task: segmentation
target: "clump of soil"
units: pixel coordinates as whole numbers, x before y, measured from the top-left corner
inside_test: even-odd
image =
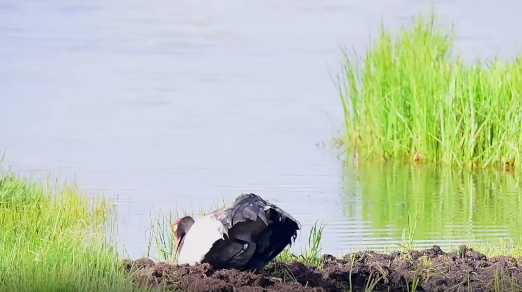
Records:
[[[189,292],[268,291],[309,292],[332,291],[473,291],[522,291],[522,266],[519,260],[508,256],[490,258],[465,246],[461,246],[457,252],[444,253],[438,246],[422,251],[397,252],[390,254],[380,254],[370,251],[355,253],[338,258],[328,255],[322,256],[323,264],[321,269],[298,262],[284,263],[272,263],[260,271],[242,271],[234,269],[226,269],[214,270],[208,263],[194,266],[161,263],[155,264],[151,259],[142,259],[134,261],[126,261],[127,270],[133,272],[136,284],[153,286],[164,285],[172,290]]]

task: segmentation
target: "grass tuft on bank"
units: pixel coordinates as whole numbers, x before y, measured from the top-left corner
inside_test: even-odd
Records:
[[[50,183],[33,183],[9,173],[1,173],[0,178],[0,276],[0,291],[122,291],[138,291],[132,284],[132,276],[125,270],[114,245],[108,236],[111,232],[109,222],[112,203],[101,197],[94,199],[83,195],[74,184],[58,187]],[[139,291],[147,291],[141,287]]]
[[[351,151],[356,152],[359,158],[410,161],[421,161],[457,165],[461,167],[488,167],[493,166],[511,169],[521,165],[522,125],[522,60],[519,56],[507,61],[496,59],[489,61],[477,60],[467,65],[460,57],[452,55],[453,33],[446,33],[436,29],[435,18],[432,14],[430,19],[421,16],[415,20],[412,27],[403,27],[395,38],[382,26],[378,39],[367,50],[363,63],[345,53],[344,82],[340,87],[347,131],[346,141]]]

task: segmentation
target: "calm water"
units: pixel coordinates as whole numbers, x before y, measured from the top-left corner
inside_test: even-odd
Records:
[[[362,53],[370,34],[375,35],[382,19],[393,31],[410,21],[413,15],[430,7],[430,1],[246,1],[224,1],[202,4],[186,1],[37,1],[2,0],[0,6],[0,150],[6,151],[5,163],[21,173],[36,176],[51,174],[61,179],[76,179],[83,189],[96,196],[100,191],[116,196],[118,201],[120,245],[130,257],[143,256],[151,217],[170,210],[210,208],[223,200],[228,203],[242,192],[255,192],[283,207],[303,223],[304,229],[297,249],[306,243],[306,233],[317,218],[326,224],[322,251],[335,254],[366,247],[382,249],[400,241],[403,228],[407,227],[408,209],[412,217],[418,212],[415,237],[420,245],[460,243],[472,237],[493,239],[514,238],[520,233],[521,201],[517,178],[508,176],[457,174],[398,166],[345,168],[338,149],[321,145],[342,130],[342,112],[333,77],[340,69],[341,47],[354,48]],[[437,1],[435,8],[443,27],[455,23],[456,49],[470,59],[498,54],[505,57],[515,54],[522,39],[522,4],[518,1],[448,1]]]

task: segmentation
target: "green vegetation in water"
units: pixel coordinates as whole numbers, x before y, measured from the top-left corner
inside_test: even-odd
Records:
[[[397,163],[388,163],[384,165],[375,165],[368,162],[360,162],[358,168],[347,169],[345,175],[346,207],[344,211],[348,218],[368,222],[368,240],[375,243],[374,249],[381,249],[387,245],[386,239],[399,240],[404,236],[418,242],[423,241],[441,245],[444,249],[453,245],[481,243],[497,245],[499,238],[505,239],[507,244],[512,239],[511,245],[517,245],[522,236],[522,209],[521,176],[515,173],[507,173],[503,171],[458,169],[447,166],[421,166]],[[432,245],[424,243],[421,247],[425,248]]]
[[[125,271],[115,248],[107,234],[111,232],[108,223],[110,219],[111,202],[101,198],[92,199],[80,193],[75,185],[59,188],[46,184],[33,183],[10,174],[0,174],[0,276],[0,291],[86,291],[145,291],[149,289],[136,289],[132,284],[131,275]]]
[[[420,16],[414,23],[413,29],[402,28],[395,40],[383,26],[379,37],[367,51],[362,64],[345,54],[345,84],[339,87],[344,110],[347,132],[346,142],[350,151],[369,159],[421,161],[454,165],[473,168],[478,167],[498,166],[510,169],[522,163],[520,152],[522,145],[522,63],[519,56],[509,61],[494,60],[486,62],[479,60],[468,66],[463,60],[452,55],[453,34],[446,34],[436,29],[433,14],[429,22]]]

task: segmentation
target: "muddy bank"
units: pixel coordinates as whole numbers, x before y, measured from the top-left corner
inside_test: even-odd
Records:
[[[337,259],[328,255],[323,256],[324,266],[320,269],[297,262],[287,263],[272,263],[262,271],[252,272],[233,270],[215,270],[205,263],[194,267],[173,265],[166,263],[155,264],[152,260],[144,259],[133,261],[126,261],[126,266],[134,275],[135,282],[140,285],[164,285],[173,291],[201,292],[250,291],[290,291],[294,292],[331,291],[351,291],[370,291],[518,291],[522,291],[522,267],[518,259],[506,256],[496,257],[488,259],[482,254],[463,246],[456,252],[444,253],[438,246],[423,251],[397,252],[390,254],[380,254],[372,252],[360,252]]]

